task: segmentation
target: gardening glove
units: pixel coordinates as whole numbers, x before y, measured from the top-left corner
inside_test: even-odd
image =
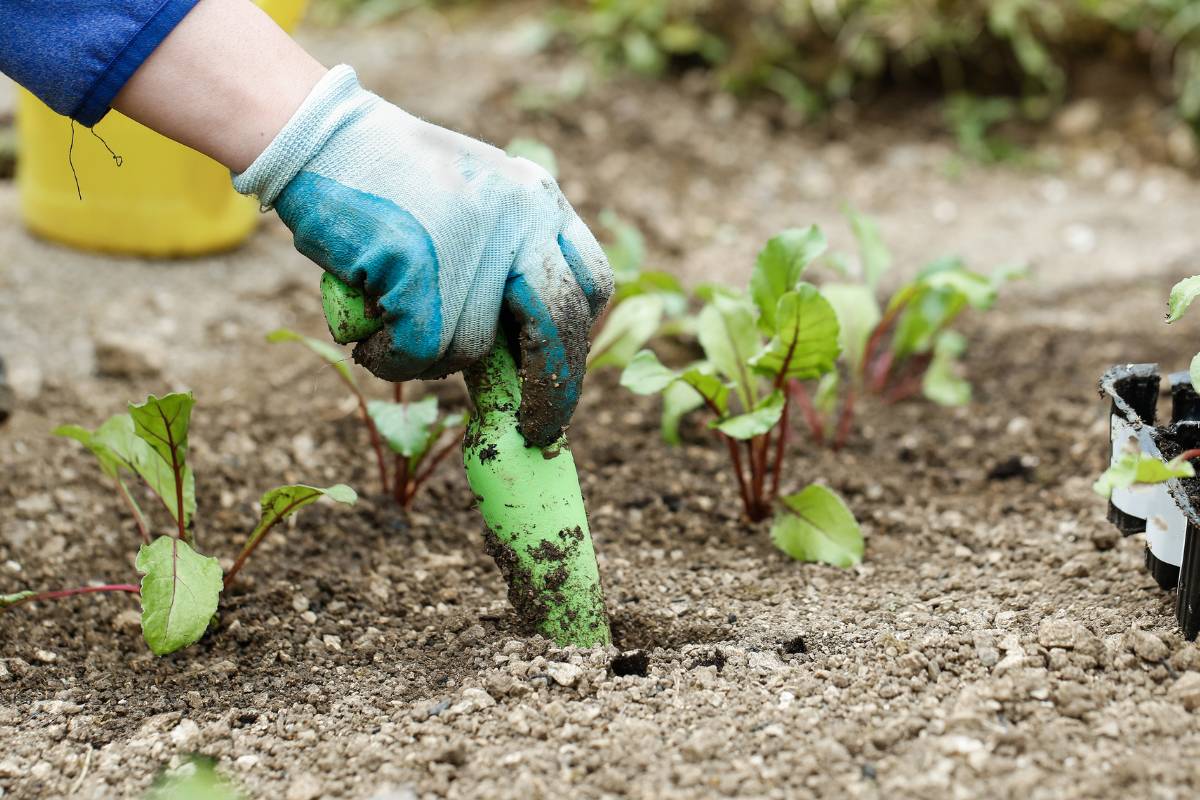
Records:
[[[385,328],[355,346],[354,359],[380,378],[392,381],[442,377],[482,358],[491,349],[502,308],[512,315],[522,378],[521,431],[530,445],[545,446],[556,440],[573,415],[584,375],[589,330],[612,292],[612,273],[600,246],[546,171],[528,160],[509,157],[502,150],[421,120],[361,88],[352,69],[344,64],[327,72],[279,134],[246,171],[233,177],[238,192],[257,195],[264,208],[273,206],[294,235],[296,249],[348,285],[363,290],[370,311],[380,314]]]

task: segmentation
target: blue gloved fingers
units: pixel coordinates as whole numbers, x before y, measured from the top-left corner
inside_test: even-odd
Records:
[[[588,302],[593,322],[597,319],[607,304],[613,292],[613,274],[604,251],[590,230],[574,212],[558,238],[558,243],[565,259]]]
[[[462,370],[486,355],[491,349],[495,339],[496,321],[499,317],[507,272],[502,273],[480,270],[471,284],[463,302],[463,308],[459,311],[451,340],[442,357],[419,376],[422,380],[437,379]],[[446,315],[455,313],[451,309]]]
[[[553,245],[527,252],[522,263],[508,278],[504,298],[505,305],[518,323],[516,347],[522,383],[522,398],[518,416],[519,429],[530,446],[545,447],[556,441],[570,421],[579,398],[585,371],[589,331],[592,320],[589,302],[560,250]]]
[[[354,348],[354,358],[376,376],[389,381],[409,380],[426,372],[445,353],[445,339],[438,279],[439,266],[431,237],[413,216],[387,199],[353,189],[316,173],[300,172],[277,198],[275,206],[280,218],[293,232],[296,249],[349,285],[363,290],[369,306],[377,306],[386,327]]]

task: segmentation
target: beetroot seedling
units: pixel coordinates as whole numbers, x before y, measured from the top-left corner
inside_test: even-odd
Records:
[[[399,506],[407,508],[439,464],[457,449],[467,419],[460,413],[440,415],[436,398],[430,397],[414,402],[403,402],[403,384],[393,384],[394,401],[368,401],[357,381],[344,352],[334,345],[284,328],[267,335],[268,342],[295,342],[305,346],[333,368],[354,397],[374,454],[382,492],[391,495]],[[337,320],[345,313],[342,306],[326,308],[327,318]],[[385,445],[393,454],[393,467],[390,477],[385,454]],[[330,330],[339,325],[334,321]]]
[[[770,240],[758,256],[748,293],[712,286],[702,291],[708,302],[698,315],[697,334],[706,359],[679,370],[664,366],[650,349],[639,352],[622,374],[622,384],[638,394],[664,394],[664,417],[675,420],[690,407],[706,407],[714,417],[709,426],[727,447],[746,518],[757,523],[771,514],[778,497],[787,453],[792,387],[802,381],[818,379],[834,370],[839,353],[839,325],[834,309],[816,287],[802,280],[805,269],[825,250],[825,239],[816,227],[786,231]],[[851,514],[832,491],[812,485],[801,493],[784,498],[773,525],[773,539],[784,551],[797,558],[849,565],[861,559],[861,533]]]
[[[1103,497],[1109,498],[1114,490],[1132,487],[1164,483],[1175,478],[1190,478],[1195,476],[1195,471],[1189,460],[1200,457],[1200,450],[1189,450],[1168,461],[1164,461],[1158,457],[1139,451],[1135,445],[1121,456],[1105,470],[1093,485],[1093,490]]]
[[[1166,323],[1172,323],[1180,319],[1200,294],[1200,276],[1191,276],[1180,281],[1172,288],[1168,302],[1168,313],[1166,319]],[[1197,353],[1190,362],[1189,375],[1192,385],[1200,392],[1200,353]]]
[[[845,445],[851,431],[858,401],[864,396],[872,396],[889,405],[920,395],[941,406],[958,406],[970,402],[972,385],[961,376],[960,360],[967,347],[966,339],[951,327],[967,309],[986,310],[992,307],[1002,286],[1025,272],[1022,268],[1000,267],[988,277],[968,269],[960,258],[944,258],[926,265],[913,280],[903,285],[882,305],[877,298],[879,280],[890,268],[893,260],[871,218],[846,210],[858,247],[857,266],[843,255],[830,256],[829,263],[851,280],[823,285],[821,291],[836,310],[840,326],[842,356],[838,371],[827,374],[813,391],[799,384],[794,390],[814,439],[830,442],[836,450]]]
[[[403,507],[407,507],[440,463],[457,450],[462,439],[461,429],[466,425],[466,415],[462,413],[439,414],[437,398],[430,396],[414,402],[400,402],[370,401],[368,411],[374,424],[395,456],[393,484],[393,498]],[[447,431],[451,435],[442,437]],[[398,391],[401,384],[395,384]]]
[[[345,505],[356,502],[355,491],[341,484],[326,489],[301,485],[280,486],[262,497],[260,521],[252,531],[231,570],[225,574],[216,558],[202,554],[197,547],[191,526],[196,510],[194,474],[187,460],[189,427],[194,398],[190,393],[171,393],[160,398],[152,395],[142,404],[130,404],[128,414],[114,416],[93,432],[75,425],[61,426],[54,433],[80,441],[95,456],[103,474],[110,479],[129,510],[143,541],[134,565],[142,577],[139,584],[112,584],[46,591],[29,590],[0,595],[0,609],[26,603],[98,593],[128,593],[140,596],[143,637],[154,654],[165,655],[194,643],[205,633],[217,612],[220,595],[227,588],[265,536],[279,522],[324,495]],[[153,536],[149,519],[136,502],[126,482],[132,477],[139,478],[165,505],[174,522],[168,534]]]

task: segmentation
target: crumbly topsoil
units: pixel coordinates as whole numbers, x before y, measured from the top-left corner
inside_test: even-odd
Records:
[[[1200,786],[1200,650],[1176,634],[1171,600],[1142,569],[1142,543],[1117,538],[1089,484],[1107,459],[1106,412],[1093,387],[1109,363],[1151,360],[1182,367],[1195,349],[1194,323],[1160,324],[1166,290],[1200,249],[1195,227],[1171,222],[1195,214],[1197,191],[1182,174],[1119,156],[1128,187],[1085,165],[1122,151],[1082,144],[1056,173],[970,170],[962,186],[944,176],[947,145],[921,131],[864,133],[849,144],[778,132],[747,111],[755,151],[680,149],[680,121],[708,117],[704,99],[633,85],[603,91],[577,114],[527,123],[571,165],[564,183],[590,219],[606,203],[647,223],[655,262],[687,276],[743,280],[768,225],[825,220],[843,197],[875,213],[902,261],[967,248],[980,267],[1017,256],[1035,259],[1035,278],[1012,293],[994,314],[967,323],[975,403],[952,411],[918,403],[866,408],[859,434],[836,456],[795,440],[789,485],[823,480],[845,496],[869,536],[866,561],[852,571],[790,562],[740,518],[724,452],[697,424],[675,450],[658,443],[656,401],[625,394],[610,373],[591,378],[572,434],[619,650],[560,651],[516,626],[460,469],[448,463],[406,516],[380,497],[367,446],[333,375],[297,347],[262,343],[263,333],[282,324],[320,333],[317,276],[274,222],[238,253],[166,265],[73,253],[26,237],[10,220],[0,230],[0,344],[22,403],[0,438],[0,590],[132,579],[136,535],[80,447],[47,433],[62,421],[94,425],[149,392],[189,386],[199,395],[192,433],[202,550],[229,558],[253,523],[257,495],[277,482],[349,482],[364,494],[353,510],[317,505],[265,543],[223,605],[218,626],[192,649],[158,660],[141,644],[134,600],[99,596],[0,614],[0,790],[5,798],[136,798],[159,771],[195,751],[212,757],[255,798],[382,797],[683,797],[1058,798],[1193,797]],[[468,29],[436,59],[413,33],[391,32],[392,50],[362,34],[359,55],[389,51],[394,70],[467,74],[439,119],[469,128],[479,101],[504,94],[505,74],[450,73],[450,56],[492,39]],[[608,150],[592,129],[639,109],[646,142]],[[787,200],[812,164],[831,176],[821,198]],[[663,178],[723,174],[719,193]],[[464,402],[458,382],[430,384],[450,406]],[[15,189],[0,183],[0,212],[14,218]],[[492,122],[494,138],[530,132],[516,122]],[[316,44],[349,60],[336,35]],[[361,70],[387,88],[380,61]],[[772,218],[738,227],[768,204]],[[484,66],[504,59],[478,45]]]

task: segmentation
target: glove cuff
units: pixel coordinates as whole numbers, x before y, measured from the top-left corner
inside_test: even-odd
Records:
[[[233,186],[238,193],[258,196],[263,211],[271,208],[278,195],[338,130],[358,117],[377,98],[360,86],[353,68],[343,64],[330,69],[318,82],[279,133],[246,170],[232,176]]]

